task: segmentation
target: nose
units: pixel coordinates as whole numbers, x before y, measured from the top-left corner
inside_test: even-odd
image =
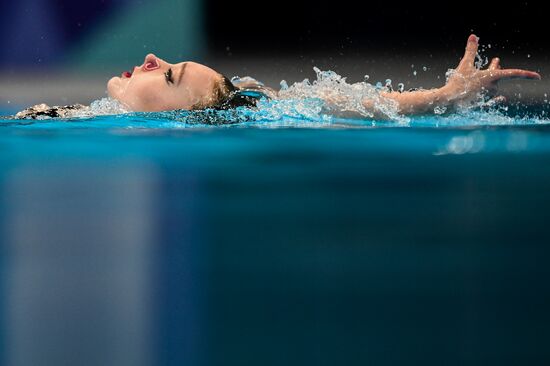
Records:
[[[148,54],[145,58],[142,68],[143,71],[152,71],[157,69],[160,68],[160,63],[158,58],[153,54]]]

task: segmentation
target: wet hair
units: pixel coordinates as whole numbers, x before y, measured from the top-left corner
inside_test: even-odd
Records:
[[[211,98],[209,98],[209,103],[200,103],[192,107],[193,110],[198,109],[208,109],[206,108],[222,110],[234,109],[240,107],[255,107],[258,101],[267,95],[256,88],[240,88],[236,86],[225,76],[220,74],[221,78],[215,83]]]

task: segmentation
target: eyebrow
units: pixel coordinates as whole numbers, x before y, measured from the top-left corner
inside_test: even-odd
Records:
[[[176,82],[176,86],[180,86],[179,85],[185,72],[185,69],[187,65],[187,62],[184,62],[180,68],[180,70],[177,83]]]

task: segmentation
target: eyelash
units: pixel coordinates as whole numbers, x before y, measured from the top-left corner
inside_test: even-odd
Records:
[[[172,83],[173,84],[174,82],[172,73],[172,69],[171,68],[166,72],[164,73],[166,80],[168,83]]]

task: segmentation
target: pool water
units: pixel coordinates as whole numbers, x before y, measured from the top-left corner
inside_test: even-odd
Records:
[[[532,109],[530,115],[479,114],[414,118],[405,124],[364,120],[271,120],[212,126],[147,115],[101,116],[87,120],[0,121],[0,356],[5,364],[157,365],[389,365],[420,364],[427,365],[548,364],[550,360],[550,293],[547,286],[550,275],[550,125]]]

